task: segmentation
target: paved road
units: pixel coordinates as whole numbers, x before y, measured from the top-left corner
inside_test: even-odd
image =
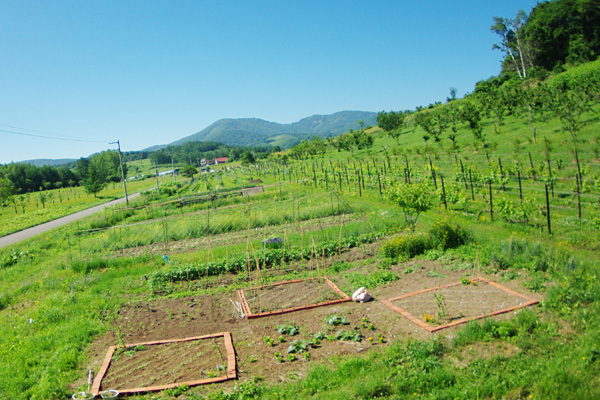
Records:
[[[0,238],[0,248],[2,248],[26,239],[55,228],[96,213],[107,207],[124,202],[125,202],[125,198],[121,198],[103,204],[86,209],[82,211],[41,224]],[[140,195],[139,193],[135,193],[128,196],[130,200]]]

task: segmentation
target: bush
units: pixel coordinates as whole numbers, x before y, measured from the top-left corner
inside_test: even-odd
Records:
[[[433,246],[445,250],[458,247],[467,243],[469,239],[468,232],[459,225],[447,219],[440,221],[433,224],[429,231],[429,235]]]
[[[407,259],[423,253],[432,247],[428,236],[419,234],[411,234],[409,235],[403,235],[392,239],[385,243],[382,247],[384,257],[394,259],[399,257]]]

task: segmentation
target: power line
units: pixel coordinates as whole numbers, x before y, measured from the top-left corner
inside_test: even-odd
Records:
[[[68,141],[79,142],[100,143],[104,143],[108,141],[104,140],[99,140],[83,139],[64,137],[57,137],[28,133],[11,131],[0,129],[0,132],[8,133],[18,135],[34,137],[45,138],[57,140]]]

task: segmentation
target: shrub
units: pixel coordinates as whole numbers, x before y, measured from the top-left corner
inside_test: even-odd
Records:
[[[385,243],[382,247],[384,257],[394,259],[399,257],[407,259],[423,253],[427,250],[431,248],[429,237],[425,235],[409,234],[411,235],[403,235],[392,239]]]
[[[433,246],[445,250],[458,247],[465,244],[469,239],[468,232],[459,225],[447,219],[444,219],[433,224],[429,231],[429,235]]]

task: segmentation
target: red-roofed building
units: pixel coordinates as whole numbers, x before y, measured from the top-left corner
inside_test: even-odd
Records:
[[[216,164],[220,164],[225,163],[228,161],[228,157],[217,157],[219,158],[215,158],[215,160]]]

